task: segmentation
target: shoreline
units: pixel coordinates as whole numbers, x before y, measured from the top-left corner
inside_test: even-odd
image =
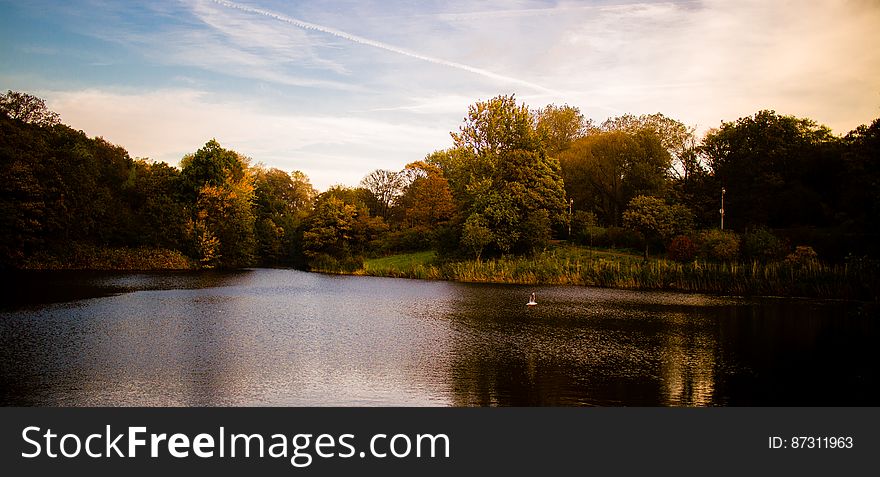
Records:
[[[410,252],[365,260],[357,270],[325,269],[303,270],[339,275],[437,280],[470,283],[550,286],[554,285],[583,286],[613,289],[705,294],[724,296],[799,298],[871,302],[880,302],[880,266],[873,262],[842,264],[825,264],[820,262],[724,263],[697,260],[683,263],[655,257],[646,262],[639,256],[627,251],[611,250],[587,250],[575,247],[559,247],[528,257],[504,257],[479,260],[439,261],[434,251]],[[165,249],[147,249],[77,248],[62,260],[47,254],[29,258],[25,267],[0,270],[0,274],[7,277],[22,273],[56,272],[137,273],[230,271],[239,269],[204,269],[177,251]]]
[[[784,262],[762,263],[721,263],[696,260],[686,263],[657,258],[644,262],[641,257],[616,251],[596,251],[593,258],[573,256],[570,249],[558,249],[530,257],[506,257],[478,261],[470,260],[437,263],[433,255],[422,252],[368,260],[356,271],[334,270],[314,270],[345,275],[424,279],[476,283],[529,285],[566,285],[631,290],[695,293],[728,296],[824,299],[869,302],[880,302],[880,270],[876,263],[831,265],[813,261],[801,263]]]

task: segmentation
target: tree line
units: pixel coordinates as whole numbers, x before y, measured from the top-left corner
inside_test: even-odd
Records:
[[[595,246],[630,247],[687,261],[700,253],[719,260],[773,260],[793,251],[796,245],[809,245],[825,259],[842,260],[848,255],[876,257],[880,203],[880,119],[840,137],[811,120],[764,111],[717,127],[698,140],[693,129],[663,114],[618,116],[596,124],[568,105],[531,109],[509,94],[472,104],[448,149],[436,151],[398,171],[374,170],[357,187],[335,186],[318,194],[302,171],[288,172],[264,166],[212,140],[182,159],[179,167],[132,157],[122,148],[68,127],[38,97],[11,91],[0,96],[0,178],[4,182],[0,203],[0,267],[27,268],[48,260],[71,261],[71,250],[158,249],[177,251],[198,267],[288,266],[327,270],[356,270],[367,256],[432,249],[449,260],[532,253],[546,248],[554,238]],[[725,231],[719,230],[722,188]]]

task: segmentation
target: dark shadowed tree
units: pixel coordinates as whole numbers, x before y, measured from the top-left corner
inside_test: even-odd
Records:
[[[843,156],[845,170],[841,177],[842,186],[838,209],[843,216],[844,225],[857,231],[865,231],[875,234],[880,233],[880,183],[880,119],[876,119],[869,125],[862,125],[846,135],[843,141],[846,147]]]
[[[36,255],[62,257],[77,245],[96,247],[139,245],[144,242],[139,234],[138,212],[133,199],[137,166],[124,149],[99,138],[89,138],[83,133],[62,125],[47,127],[0,115],[0,179],[3,183],[0,200],[0,259],[5,265],[18,266]]]
[[[735,229],[742,229],[750,225],[766,225],[772,227],[787,227],[797,225],[828,225],[832,220],[831,208],[837,176],[841,170],[837,145],[838,141],[827,128],[807,119],[779,115],[772,111],[760,111],[754,115],[731,122],[722,123],[721,127],[707,134],[700,149],[707,159],[714,181],[712,187],[718,194],[723,186],[726,190],[725,201],[725,225]]]
[[[60,123],[60,116],[56,113],[48,109],[43,99],[26,93],[8,90],[6,94],[0,94],[0,112],[10,118],[39,126],[50,127]]]
[[[179,250],[185,250],[187,241],[187,225],[188,219],[187,204],[182,201],[180,192],[180,171],[164,162],[151,162],[144,160],[137,160],[130,180],[131,184],[129,198],[133,211],[137,218],[138,227],[134,230],[138,239],[135,243],[142,245],[147,245]]]

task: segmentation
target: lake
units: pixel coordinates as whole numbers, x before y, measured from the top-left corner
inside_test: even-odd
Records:
[[[562,286],[555,287],[476,284],[314,274],[284,269],[254,269],[234,272],[162,273],[36,273],[5,277],[0,315],[0,404],[20,406],[506,406],[609,406],[878,405],[880,386],[875,347],[880,339],[876,304],[772,298],[759,299]],[[539,305],[524,305],[534,291]]]

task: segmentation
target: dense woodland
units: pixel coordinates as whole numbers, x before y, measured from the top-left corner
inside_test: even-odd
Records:
[[[796,257],[837,262],[877,258],[880,237],[880,118],[841,137],[811,120],[762,111],[711,130],[698,140],[692,128],[661,114],[615,117],[598,124],[584,118],[576,107],[552,105],[534,110],[506,95],[472,104],[449,149],[436,151],[398,171],[376,170],[364,177],[358,188],[336,186],[318,194],[304,173],[268,168],[212,140],[180,161],[180,167],[130,157],[125,149],[68,127],[36,96],[10,91],[0,97],[0,267],[7,269],[50,268],[229,268],[258,265],[353,271],[361,267],[365,257],[419,250],[435,250],[444,261],[533,254],[559,239],[594,247],[629,248],[686,262],[699,258],[716,261],[768,262]],[[724,231],[719,229],[722,187],[724,192]]]

